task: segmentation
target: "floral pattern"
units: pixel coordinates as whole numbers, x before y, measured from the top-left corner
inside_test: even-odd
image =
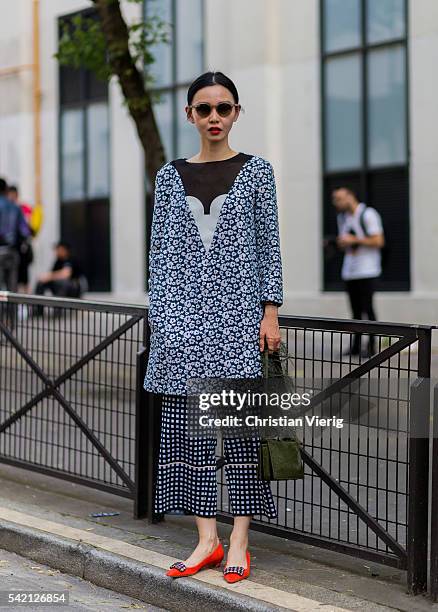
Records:
[[[259,156],[252,156],[242,167],[223,203],[210,246],[207,252],[187,202],[182,180],[176,168],[170,163],[165,164],[156,175],[155,200],[150,249],[149,309],[148,313],[151,336],[150,352],[144,387],[148,391],[181,395],[187,395],[186,383],[191,378],[248,378],[260,376],[262,371],[259,347],[259,330],[263,312],[262,302],[269,301],[281,304],[283,298],[282,273],[275,180],[271,164]]]

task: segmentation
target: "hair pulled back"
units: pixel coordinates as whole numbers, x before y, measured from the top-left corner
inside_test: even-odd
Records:
[[[187,93],[187,102],[190,107],[196,92],[205,87],[217,84],[221,85],[230,91],[237,105],[239,102],[239,95],[236,87],[232,80],[220,71],[209,71],[197,77],[191,84]]]

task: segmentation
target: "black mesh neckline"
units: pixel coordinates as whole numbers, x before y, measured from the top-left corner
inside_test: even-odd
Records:
[[[221,160],[213,160],[201,162],[190,162],[185,158],[181,158],[175,161],[181,161],[188,165],[193,166],[199,165],[200,166],[206,164],[220,163],[227,162],[235,161],[239,160],[242,156],[246,156],[246,154],[240,152],[235,155],[231,157]]]
[[[203,205],[205,214],[210,214],[211,203],[219,196],[226,196],[233,185],[239,173],[243,166],[252,156],[244,153],[240,153],[224,160],[215,160],[207,162],[189,162],[183,158],[173,161],[172,163],[180,175],[187,198],[188,197],[196,198]]]

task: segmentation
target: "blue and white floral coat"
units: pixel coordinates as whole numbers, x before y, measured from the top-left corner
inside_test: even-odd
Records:
[[[283,300],[282,273],[275,180],[271,163],[254,155],[244,163],[216,216],[206,220],[210,225],[210,245],[206,246],[187,199],[182,180],[176,168],[169,162],[156,173],[155,202],[150,244],[149,323],[151,330],[151,346],[144,388],[152,392],[186,395],[186,381],[193,377],[250,378],[262,375],[259,345],[259,330],[263,312],[262,302],[269,301],[281,304]]]

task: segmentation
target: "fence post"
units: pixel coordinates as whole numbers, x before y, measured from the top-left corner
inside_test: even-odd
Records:
[[[438,598],[438,518],[437,520],[438,512],[438,384],[434,387],[433,410],[433,430],[432,453],[432,472],[431,509],[430,513],[431,519],[431,553],[430,576],[430,593],[432,600],[436,602]]]
[[[143,388],[143,382],[146,369],[148,355],[149,351],[147,347],[143,347],[137,354],[136,359],[136,404],[135,427],[135,489],[134,518],[139,519],[146,517],[147,511],[148,479],[147,460],[147,434],[148,412],[148,395]]]
[[[150,329],[145,316],[144,323],[143,348],[137,355],[136,384],[136,427],[135,468],[135,488],[134,519],[147,518],[150,523],[158,522],[163,519],[163,515],[154,513],[155,486],[157,471],[161,421],[161,396],[144,391],[143,384],[149,355],[150,339]]]
[[[409,475],[408,536],[407,546],[408,560],[407,575],[409,592],[415,594],[427,591],[428,547],[429,455],[430,403],[431,334],[431,330],[419,330],[418,347],[418,378],[411,386],[409,418]]]
[[[150,523],[156,523],[164,520],[164,515],[155,513],[154,509],[155,491],[157,479],[158,461],[160,441],[161,423],[161,403],[162,396],[157,394],[150,393],[148,405],[148,424],[147,447],[148,459],[147,464],[148,468],[147,483],[147,518]]]

